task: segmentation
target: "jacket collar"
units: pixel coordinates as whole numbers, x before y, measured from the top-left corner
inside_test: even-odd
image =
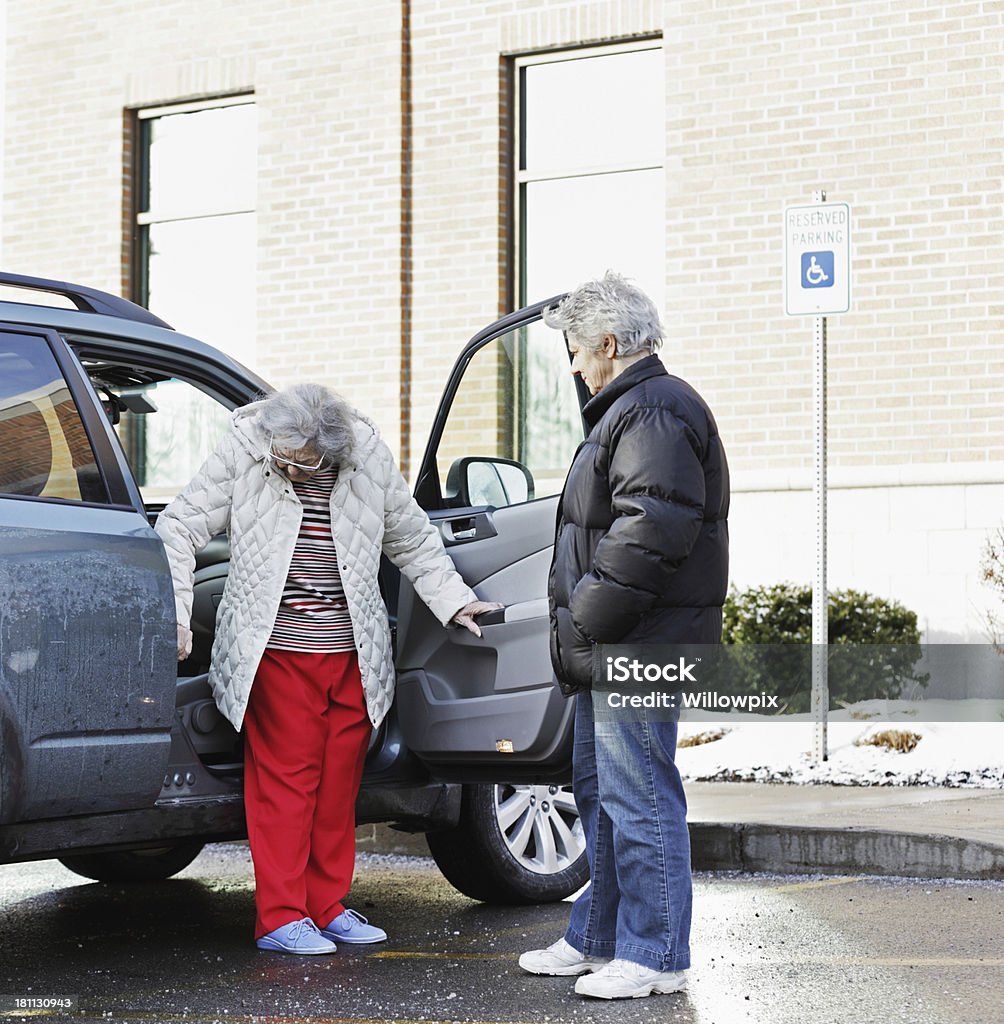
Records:
[[[668,376],[668,372],[657,354],[652,354],[631,365],[590,399],[583,408],[581,415],[591,430],[616,399],[642,381],[659,376]]]

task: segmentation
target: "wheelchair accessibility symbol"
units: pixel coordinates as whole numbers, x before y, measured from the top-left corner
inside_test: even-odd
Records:
[[[807,252],[801,254],[801,288],[823,288],[834,287],[834,253],[830,251],[822,251],[820,252]]]

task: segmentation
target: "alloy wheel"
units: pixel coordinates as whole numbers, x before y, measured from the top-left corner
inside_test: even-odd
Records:
[[[536,873],[550,875],[567,869],[585,853],[585,840],[579,815],[570,787],[553,785],[495,785],[495,806],[498,825],[507,847],[522,867]]]

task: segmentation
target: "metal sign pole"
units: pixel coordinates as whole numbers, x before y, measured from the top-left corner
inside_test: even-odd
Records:
[[[827,501],[826,374],[827,316],[848,312],[851,307],[851,208],[845,203],[827,204],[825,191],[813,192],[813,205],[786,207],[784,245],[784,283],[785,313],[790,316],[813,315],[815,322],[814,410],[815,458],[814,493],[816,508],[816,560],[812,604],[812,638],[811,707],[815,727],[814,758],[817,763],[827,760],[828,672]]]
[[[814,321],[814,366],[815,458],[814,491],[816,510],[816,563],[812,597],[812,695],[811,700],[815,725],[814,758],[817,763],[827,761],[828,663],[827,518],[826,348],[827,336],[827,321],[825,316],[815,316]],[[815,191],[812,201],[821,204],[826,202],[825,191]]]

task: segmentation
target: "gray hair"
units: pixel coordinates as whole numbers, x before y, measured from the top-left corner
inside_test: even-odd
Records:
[[[353,426],[353,411],[346,401],[322,384],[302,383],[274,393],[257,403],[257,423],[267,437],[271,436],[280,448],[291,451],[298,451],[303,448],[311,448],[331,460],[334,465],[342,465],[350,453],[354,439]]]
[[[605,335],[610,334],[616,338],[618,355],[627,357],[642,352],[654,353],[662,346],[664,331],[655,304],[638,286],[609,269],[602,279],[584,283],[564,297],[557,305],[544,310],[543,319],[548,326],[562,331],[587,348],[595,350],[599,348]]]

